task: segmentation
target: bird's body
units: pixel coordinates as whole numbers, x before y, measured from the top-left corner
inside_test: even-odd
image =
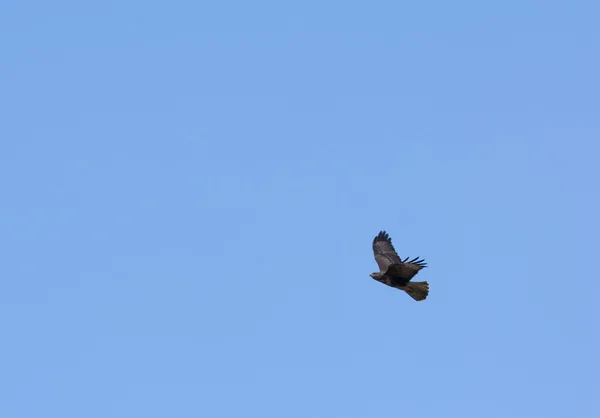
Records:
[[[392,244],[389,236],[385,231],[381,231],[373,241],[373,247],[375,259],[381,271],[370,274],[372,278],[391,287],[407,292],[414,299],[418,301],[424,300],[428,296],[429,290],[429,286],[428,282],[411,282],[411,279],[423,268],[427,266],[424,260],[417,257],[409,261],[407,257],[404,261],[399,257]]]

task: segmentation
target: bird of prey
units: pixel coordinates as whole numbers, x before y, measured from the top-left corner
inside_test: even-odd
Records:
[[[403,260],[397,254],[392,244],[391,239],[385,231],[381,231],[373,240],[373,248],[375,259],[379,267],[380,272],[371,273],[371,277],[376,280],[387,285],[404,291],[417,301],[425,300],[429,292],[429,286],[428,282],[413,282],[409,281],[423,268],[427,266],[424,260],[417,257],[407,262],[409,257]]]

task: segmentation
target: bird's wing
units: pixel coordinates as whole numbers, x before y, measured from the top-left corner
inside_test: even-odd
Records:
[[[408,258],[403,261],[405,262],[390,264],[387,269],[386,274],[392,277],[406,280],[410,280],[422,269],[426,267],[425,261],[417,257],[407,262]]]
[[[402,263],[402,261],[396,252],[391,242],[391,238],[389,236],[385,231],[381,231],[373,240],[373,248],[375,259],[379,267],[381,272],[384,273],[387,271],[389,266],[398,263]]]

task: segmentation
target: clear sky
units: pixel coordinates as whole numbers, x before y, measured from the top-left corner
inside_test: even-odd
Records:
[[[296,417],[539,418],[600,416],[599,272],[600,36],[598,2],[515,1],[492,2],[204,1],[7,1],[0,3],[0,253],[0,416],[8,418]],[[416,277],[430,282],[430,297],[421,303],[368,277],[376,269],[371,246],[374,235],[387,229],[401,257],[422,256],[430,265]]]

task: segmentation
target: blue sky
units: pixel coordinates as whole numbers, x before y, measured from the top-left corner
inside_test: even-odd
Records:
[[[0,189],[0,330],[0,416],[13,418],[200,417],[600,417],[600,353],[598,286],[600,87],[598,5],[594,2],[296,2],[124,1],[106,2],[3,2],[0,6]],[[417,278],[431,282],[430,298],[421,303],[368,277],[376,268],[370,243],[381,229],[389,231],[400,256],[423,256],[430,265]]]

